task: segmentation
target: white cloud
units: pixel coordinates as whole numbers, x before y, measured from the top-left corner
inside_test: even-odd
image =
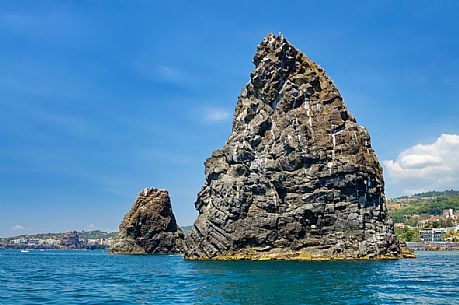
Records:
[[[24,230],[25,228],[21,225],[18,224],[14,226],[10,229],[12,229],[16,231]]]
[[[451,134],[443,134],[438,137],[434,143],[428,144],[418,144],[403,151],[399,154],[396,160],[387,160],[383,161],[386,170],[388,187],[387,190],[401,194],[409,194],[433,190],[441,190],[459,188],[459,135]]]
[[[91,231],[96,230],[96,226],[94,224],[90,224],[86,229],[87,231]]]
[[[173,67],[165,66],[159,66],[158,69],[163,76],[170,78],[175,78],[179,75],[178,71],[172,68]]]
[[[230,113],[225,111],[217,110],[209,110],[207,114],[207,120],[217,122],[221,121],[225,121],[230,118]]]
[[[139,73],[142,76],[149,80],[154,81],[160,81],[172,83],[183,84],[187,84],[191,81],[187,74],[183,70],[178,67],[169,66],[165,65],[158,65],[157,62],[153,62],[149,56],[144,58],[137,58],[132,64],[133,69]]]

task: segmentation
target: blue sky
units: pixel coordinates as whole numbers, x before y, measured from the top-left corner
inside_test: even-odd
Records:
[[[176,216],[180,225],[192,224],[195,217],[194,200],[204,181],[204,160],[216,149],[222,146],[230,133],[232,116],[238,95],[249,79],[253,65],[251,61],[257,45],[268,32],[283,33],[288,40],[325,69],[339,89],[348,107],[359,123],[369,128],[373,146],[385,166],[386,192],[390,197],[420,190],[459,187],[459,160],[456,154],[459,148],[459,34],[459,1],[290,1],[284,4],[276,1],[1,1],[0,9],[0,236],[25,233],[89,229],[115,230],[141,189],[148,186],[167,188],[170,192]]]

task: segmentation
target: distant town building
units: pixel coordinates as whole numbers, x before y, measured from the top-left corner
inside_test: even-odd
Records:
[[[420,231],[420,240],[423,242],[439,242],[444,241],[444,237],[448,229],[444,228],[432,228],[430,229],[425,229]]]
[[[40,240],[38,239],[29,239],[27,243],[28,246],[38,246],[40,242]]]
[[[443,216],[447,219],[456,219],[457,217],[457,216],[454,212],[454,210],[450,208],[451,209],[447,209],[443,210]]]
[[[415,230],[416,228],[412,226],[404,224],[405,223],[396,223],[395,226],[396,228],[401,230],[407,228],[409,230]]]
[[[61,245],[65,247],[70,248],[79,249],[81,246],[78,233],[77,231],[72,231],[74,232],[66,233],[64,236],[61,241]]]
[[[11,244],[20,245],[25,245],[27,244],[27,240],[25,239],[14,239],[10,241]]]

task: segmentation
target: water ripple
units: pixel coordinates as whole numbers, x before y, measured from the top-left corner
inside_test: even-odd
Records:
[[[459,252],[420,252],[417,259],[379,262],[215,262],[185,261],[179,256],[113,256],[101,251],[52,251],[21,253],[17,251],[0,251],[0,304],[158,304],[457,304],[459,297]]]

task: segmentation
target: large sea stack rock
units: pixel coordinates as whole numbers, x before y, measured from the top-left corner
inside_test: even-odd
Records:
[[[385,202],[382,168],[371,146],[368,131],[357,124],[354,118],[348,111],[337,89],[322,69],[286,41],[285,37],[268,34],[258,47],[253,62],[256,66],[251,75],[251,80],[239,95],[233,122],[232,132],[223,148],[215,151],[205,163],[206,182],[198,196],[195,206],[199,215],[186,242],[186,258],[191,259],[370,259],[397,258],[403,256],[400,244],[394,233],[393,224],[388,217]]]
[[[154,254],[177,253],[183,252],[183,242],[184,236],[177,224],[173,213],[171,203],[168,192],[162,189],[146,188],[139,195],[130,211],[125,216],[119,228],[119,232],[115,238],[109,250],[110,253],[133,254]]]

